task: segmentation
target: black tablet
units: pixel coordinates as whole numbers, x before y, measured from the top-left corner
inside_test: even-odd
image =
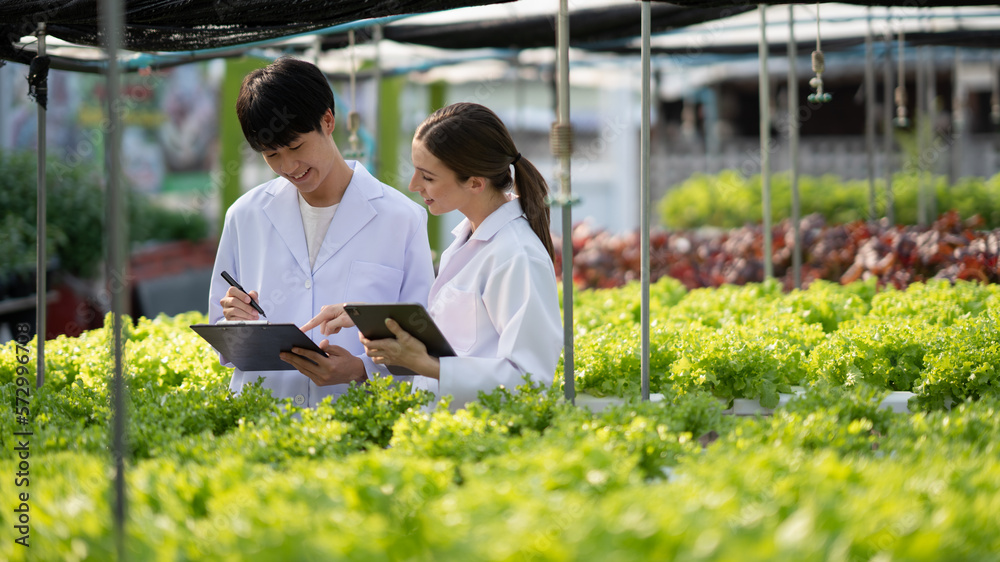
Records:
[[[311,350],[326,356],[324,352],[304,333],[293,323],[283,323],[225,322],[212,325],[208,324],[198,324],[189,326],[213,346],[224,358],[243,371],[295,370],[294,366],[279,359],[281,351],[290,351],[294,346]]]
[[[385,325],[385,318],[392,318],[406,331],[421,341],[426,347],[429,354],[434,357],[456,356],[456,354],[424,307],[416,303],[393,303],[371,304],[352,303],[344,305],[345,310],[363,335],[370,340],[391,338],[395,337]],[[409,376],[417,374],[403,366],[386,365],[391,374],[399,376]]]

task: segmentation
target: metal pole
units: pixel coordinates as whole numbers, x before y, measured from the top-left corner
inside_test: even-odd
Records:
[[[789,4],[788,77],[788,97],[789,145],[791,169],[792,218],[793,238],[793,277],[795,289],[801,289],[802,248],[801,243],[801,206],[799,188],[799,135],[798,104],[799,96],[797,76],[797,48],[794,30],[794,6]]]
[[[965,89],[961,81],[961,71],[962,57],[960,48],[956,47],[954,53],[954,60],[952,72],[952,120],[954,141],[951,145],[951,171],[949,185],[954,185],[963,174],[964,137],[965,133]]]
[[[375,111],[372,126],[374,131],[380,131],[380,115],[382,99],[381,91],[383,74],[381,68],[381,42],[383,38],[383,29],[380,23],[372,28],[372,40],[374,44],[374,51],[373,86],[375,99],[374,102]],[[376,149],[372,151],[369,161],[372,168],[372,173],[380,173],[382,178],[394,177],[398,173],[398,169],[388,170],[381,170],[381,166],[382,162],[379,161],[380,150]],[[378,134],[375,143],[377,145],[384,141]],[[393,146],[391,150],[398,151],[398,146]]]
[[[931,187],[931,209],[932,216],[937,216],[937,200],[936,191],[933,186],[938,155],[934,148],[937,135],[936,129],[937,117],[937,106],[936,73],[933,48],[928,48],[926,83],[927,87],[927,118],[928,122],[927,133],[927,145],[935,156],[926,163],[925,172],[928,176]]]
[[[877,205],[875,181],[875,135],[876,125],[875,102],[875,84],[874,51],[872,31],[872,8],[868,6],[868,26],[865,41],[866,54],[865,65],[865,138],[868,174],[869,193],[868,202],[868,219],[874,222],[877,218]]]
[[[771,219],[770,174],[769,160],[770,156],[770,104],[768,62],[768,49],[766,27],[766,4],[759,4],[758,9],[760,16],[759,68],[760,130],[762,209],[763,227],[763,251],[764,279],[773,278]]]
[[[918,155],[921,165],[920,169],[925,185],[925,195],[926,211],[929,223],[934,221],[937,214],[937,197],[934,185],[932,166],[932,162],[925,157],[925,152],[932,151],[933,143],[933,113],[931,109],[933,103],[931,83],[933,79],[932,55],[930,47],[926,46],[921,49],[923,53],[923,83],[922,87],[923,101],[921,107],[923,124],[921,128],[921,137],[923,141],[923,148]]]
[[[36,246],[37,250],[36,277],[36,336],[37,340],[36,379],[36,388],[42,388],[45,376],[45,354],[44,349],[47,330],[46,324],[47,310],[47,257],[46,253],[47,231],[47,194],[46,161],[47,155],[46,132],[46,107],[41,103],[37,103],[37,222]],[[44,57],[46,53],[46,22],[39,22],[37,27],[38,57]],[[47,94],[47,82],[42,80],[37,86],[37,99],[43,100]]]
[[[641,34],[642,38],[641,55],[642,59],[641,82],[641,132],[640,136],[641,164],[641,179],[640,183],[641,197],[641,291],[641,399],[645,401],[649,400],[650,334],[650,234],[650,141],[651,95],[650,54],[651,8],[649,0],[643,0],[641,4]]]
[[[917,149],[915,167],[917,175],[917,220],[919,226],[926,226],[928,222],[927,188],[925,181],[923,161],[922,157],[925,149],[924,140],[924,128],[926,124],[926,118],[924,107],[926,102],[925,79],[925,70],[922,59],[923,48],[917,48],[915,55],[915,97],[914,124]]]
[[[102,0],[101,4],[107,66],[107,115],[108,129],[105,139],[107,178],[106,226],[108,234],[107,281],[111,297],[114,367],[112,386],[112,445],[115,470],[114,486],[113,511],[117,557],[119,561],[127,560],[125,524],[126,520],[125,453],[125,419],[126,411],[123,374],[123,330],[124,298],[128,287],[124,267],[124,255],[126,235],[125,212],[125,199],[120,181],[121,171],[121,127],[119,111],[120,76],[117,56],[122,34],[123,20],[122,0]]]
[[[575,404],[574,365],[573,297],[572,213],[570,204],[571,192],[571,155],[565,146],[559,155],[559,170],[560,198],[562,202],[562,268],[564,331],[564,394],[566,399]],[[557,22],[557,56],[558,78],[557,87],[558,123],[561,132],[570,126],[569,65],[569,17],[568,0],[560,0],[559,11]]]
[[[895,225],[894,202],[892,187],[893,147],[893,87],[892,64],[892,33],[887,31],[885,38],[885,55],[883,67],[883,87],[884,91],[883,110],[883,146],[885,189],[885,215],[890,225]]]

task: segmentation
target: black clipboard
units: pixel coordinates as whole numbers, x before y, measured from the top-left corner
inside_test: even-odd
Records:
[[[258,323],[226,322],[217,324],[198,324],[189,326],[217,350],[224,358],[243,371],[263,371],[296,370],[292,365],[281,360],[279,354],[283,351],[290,351],[294,346],[311,350],[326,356],[324,352],[304,333],[293,323]]]
[[[385,326],[385,318],[392,318],[406,331],[426,345],[429,356],[438,357],[456,356],[453,349],[422,305],[417,303],[349,303],[344,305],[345,310],[361,333],[369,340],[395,338],[394,334]],[[413,371],[401,366],[387,365],[389,372],[398,376],[412,376],[417,374]]]

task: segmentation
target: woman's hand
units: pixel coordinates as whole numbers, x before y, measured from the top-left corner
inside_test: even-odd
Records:
[[[342,328],[353,327],[354,323],[344,309],[344,304],[338,304],[334,305],[326,305],[321,308],[321,312],[300,328],[304,333],[319,325],[320,331],[322,335],[332,335],[338,333]]]
[[[362,360],[352,355],[345,349],[339,346],[329,344],[328,340],[323,340],[318,346],[329,356],[325,357],[311,350],[295,347],[289,352],[281,352],[280,358],[293,366],[300,372],[308,377],[319,386],[324,386],[354,382],[363,382],[367,380],[367,374]]]
[[[245,320],[258,320],[259,316],[256,310],[250,305],[251,299],[258,300],[258,293],[250,290],[249,294],[230,286],[225,296],[220,301],[224,317],[228,320],[232,321]]]
[[[377,364],[393,365],[405,367],[421,375],[436,379],[440,378],[440,363],[438,359],[429,355],[424,344],[404,330],[393,319],[386,319],[385,323],[388,329],[395,335],[395,339],[391,338],[376,340],[369,340],[359,333],[359,338],[366,350],[366,354]]]

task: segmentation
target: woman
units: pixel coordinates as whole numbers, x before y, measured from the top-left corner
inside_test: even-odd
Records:
[[[452,232],[456,239],[441,256],[439,274],[430,290],[427,309],[459,356],[438,358],[429,356],[424,345],[389,319],[385,323],[397,338],[380,340],[360,339],[373,363],[405,366],[422,376],[414,378],[414,387],[453,397],[452,407],[460,407],[477,398],[478,391],[489,391],[501,385],[511,388],[523,383],[523,375],[546,385],[551,383],[562,345],[561,324],[553,262],[546,183],[535,167],[518,152],[508,131],[494,112],[479,104],[457,103],[437,111],[420,124],[412,143],[412,157],[415,170],[408,189],[421,195],[431,214],[438,215],[457,210],[466,217]],[[303,330],[319,326],[323,334],[331,334],[353,324],[341,305],[326,306]]]

